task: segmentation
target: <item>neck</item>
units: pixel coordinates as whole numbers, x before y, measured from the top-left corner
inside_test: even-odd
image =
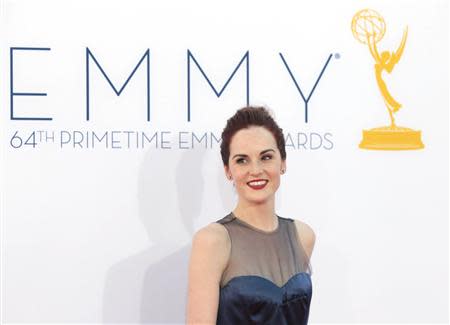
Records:
[[[266,231],[270,231],[276,229],[278,225],[278,221],[275,214],[274,199],[272,199],[267,202],[257,204],[239,201],[236,207],[233,211],[236,217],[258,228]]]

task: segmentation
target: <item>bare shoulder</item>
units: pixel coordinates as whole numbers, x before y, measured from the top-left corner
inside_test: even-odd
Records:
[[[229,241],[229,237],[226,228],[222,225],[218,223],[214,222],[205,226],[197,231],[194,236],[193,241],[194,241],[206,244],[218,245],[225,244]]]
[[[218,266],[222,266],[224,267],[228,259],[229,252],[231,248],[231,245],[228,233],[225,227],[218,223],[213,222],[205,226],[197,231],[194,236],[192,242],[193,250],[197,251],[201,255],[212,257],[214,258],[209,260],[214,263]]]
[[[296,226],[298,237],[300,239],[302,247],[304,248],[309,258],[311,257],[314,247],[316,239],[316,235],[314,231],[311,226],[310,226],[306,223],[297,219],[293,219]]]

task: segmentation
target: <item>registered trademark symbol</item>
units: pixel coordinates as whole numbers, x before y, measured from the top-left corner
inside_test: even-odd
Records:
[[[335,53],[334,55],[335,59],[340,59],[341,56],[340,53]]]

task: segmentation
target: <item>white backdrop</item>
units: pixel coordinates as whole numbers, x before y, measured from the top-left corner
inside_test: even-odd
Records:
[[[183,323],[184,317],[190,239],[197,229],[226,215],[234,206],[237,197],[223,175],[217,139],[228,117],[247,102],[247,70],[249,103],[269,106],[288,137],[287,168],[277,199],[278,215],[299,219],[311,225],[317,236],[313,259],[313,294],[310,323],[448,323],[448,168],[449,160],[448,1],[337,1],[292,2],[108,1],[1,1],[0,50],[2,169],[1,236],[2,275],[1,292],[2,319],[6,323],[103,323]],[[376,85],[369,49],[355,40],[349,27],[354,14],[365,7],[376,10],[386,19],[386,35],[378,45],[381,50],[396,50],[406,24],[410,30],[402,58],[391,74],[384,76],[391,94],[404,106],[395,117],[399,125],[421,130],[425,149],[412,151],[371,151],[358,149],[362,130],[389,124],[389,118]],[[305,122],[305,105],[281,57],[281,53],[305,96],[309,95],[323,68],[324,72],[308,102],[308,122]],[[118,91],[140,61],[144,60],[118,97],[93,60],[93,56]],[[196,60],[218,92],[222,88],[240,61],[244,61],[218,98],[192,58]],[[147,58],[149,63],[149,90],[147,98]],[[89,90],[89,120],[85,118]],[[190,118],[188,122],[188,89],[190,98]],[[150,122],[146,118],[149,98]],[[143,144],[143,133],[149,140]]]

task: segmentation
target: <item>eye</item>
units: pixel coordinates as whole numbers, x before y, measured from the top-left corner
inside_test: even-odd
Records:
[[[236,161],[237,164],[242,164],[247,162],[248,161],[244,158],[240,158],[236,159]]]
[[[262,160],[271,160],[273,158],[272,155],[264,155],[263,157],[262,155]]]

